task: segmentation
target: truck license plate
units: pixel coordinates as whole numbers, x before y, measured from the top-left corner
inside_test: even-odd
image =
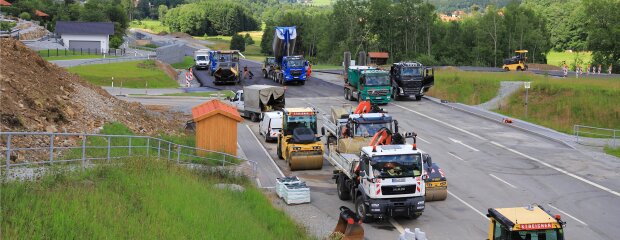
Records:
[[[375,99],[381,99],[381,97],[375,97]]]

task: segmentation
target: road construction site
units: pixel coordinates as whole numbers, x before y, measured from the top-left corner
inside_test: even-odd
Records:
[[[536,203],[557,214],[566,222],[565,233],[572,239],[612,239],[620,234],[615,223],[620,213],[620,163],[593,158],[559,139],[541,136],[537,128],[525,130],[459,110],[455,105],[445,104],[426,97],[419,101],[396,101],[381,107],[399,121],[402,130],[417,132],[418,138],[417,145],[433,156],[434,162],[439,163],[449,181],[448,196],[445,201],[429,202],[422,216],[414,220],[399,218],[363,225],[366,239],[395,239],[406,228],[420,228],[432,239],[484,239],[488,230],[487,208],[494,207],[523,206]],[[246,119],[238,128],[238,142],[244,154],[259,163],[257,183],[272,195],[276,177],[295,175],[306,181],[310,187],[312,201],[308,204],[285,206],[286,211],[295,219],[306,226],[312,234],[321,237],[328,235],[337,221],[340,206],[354,207],[352,202],[338,200],[336,186],[332,177],[334,168],[325,159],[322,170],[307,170],[291,172],[285,162],[278,159],[276,152],[277,143],[265,143],[258,132],[258,124]],[[355,103],[343,99],[341,75],[318,74],[308,79],[304,86],[286,86],[286,107],[309,107],[317,109],[320,115],[329,114],[331,107]],[[213,81],[207,71],[194,71],[195,76],[206,87],[218,90],[224,89],[239,90],[244,86],[257,84],[280,85],[259,75],[261,64],[241,59],[241,66],[246,66],[255,73],[254,79],[242,79],[240,85],[210,85]],[[169,105],[185,111],[203,100],[198,99],[138,98],[126,98],[131,101],[138,101],[146,104]],[[319,130],[323,123],[319,116]]]

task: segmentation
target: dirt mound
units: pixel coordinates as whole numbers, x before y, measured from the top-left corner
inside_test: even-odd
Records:
[[[92,85],[74,74],[69,73],[62,68],[48,62],[20,42],[12,39],[0,39],[0,131],[22,131],[79,132],[94,133],[106,122],[121,122],[137,133],[150,134],[160,133],[175,134],[183,125],[184,116],[180,114],[150,111],[140,104],[136,103],[129,103],[115,98],[99,87]]]
[[[171,35],[177,38],[192,38],[192,36],[186,33],[180,32],[174,32],[169,35]]]

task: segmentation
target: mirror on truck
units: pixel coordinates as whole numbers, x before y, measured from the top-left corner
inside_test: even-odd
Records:
[[[366,176],[366,172],[364,171],[360,171],[359,175],[361,178],[365,178]]]

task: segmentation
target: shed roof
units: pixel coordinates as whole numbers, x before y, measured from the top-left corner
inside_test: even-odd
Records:
[[[67,34],[90,35],[114,35],[114,23],[110,22],[73,22],[57,21],[55,28],[55,32],[61,34]]]
[[[201,104],[192,108],[192,116],[194,121],[197,122],[210,117],[216,114],[221,114],[225,116],[238,122],[243,121],[239,114],[236,108],[233,107],[218,100],[214,99]]]
[[[389,58],[389,54],[386,52],[368,52],[368,56],[371,58],[385,58],[385,59]]]
[[[35,10],[35,15],[39,17],[49,17],[49,15],[39,10]]]
[[[0,6],[11,6],[12,4],[4,0],[0,0]]]

